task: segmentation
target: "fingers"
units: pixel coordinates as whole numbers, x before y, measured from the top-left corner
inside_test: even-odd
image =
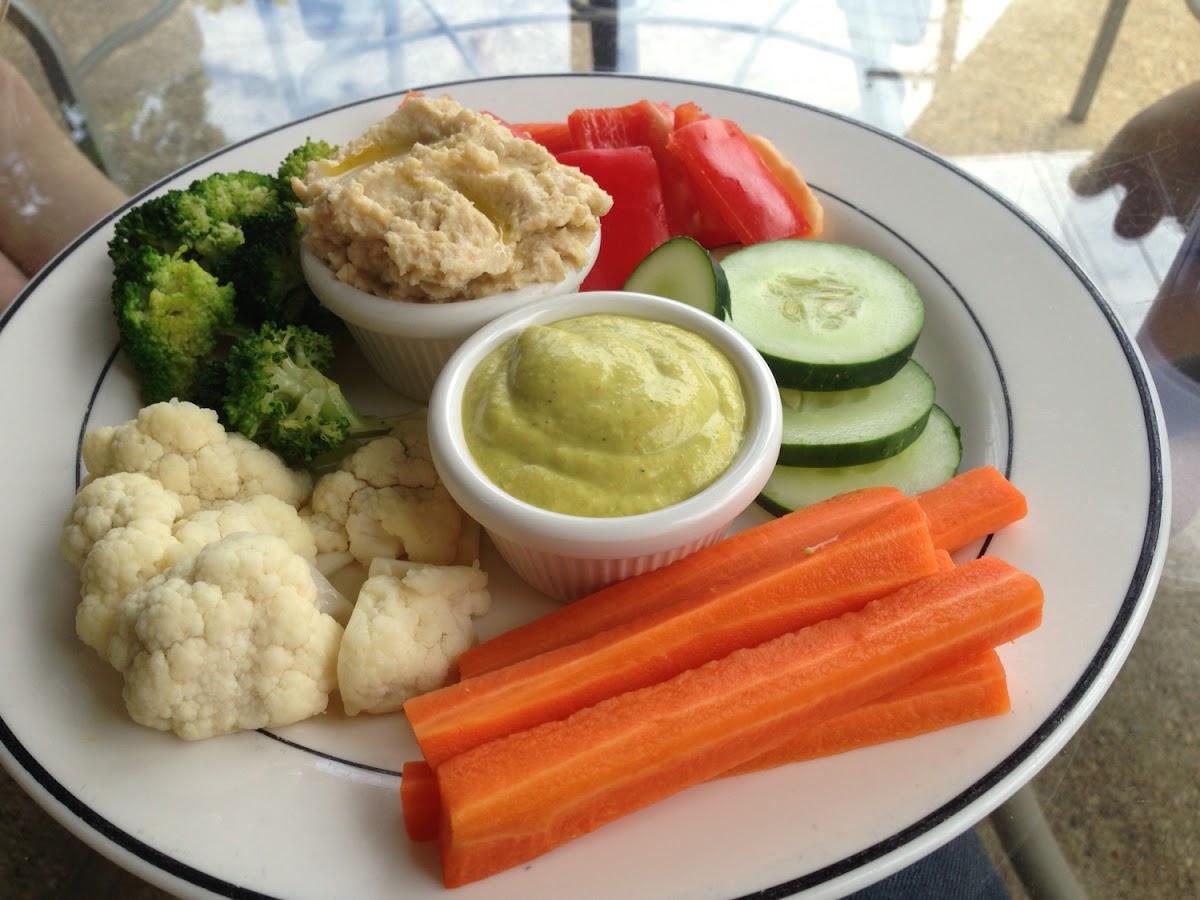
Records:
[[[1158,178],[1149,160],[1145,157],[1117,162],[1107,162],[1108,157],[1101,154],[1071,172],[1068,177],[1069,186],[1077,194],[1084,197],[1096,196],[1113,187],[1124,187],[1125,194],[1114,217],[1113,229],[1119,236],[1131,239],[1141,237],[1153,230],[1167,212]]]
[[[28,279],[25,273],[18,268],[9,258],[0,252],[0,311],[4,310],[15,297],[25,286]]]
[[[1114,218],[1113,230],[1118,236],[1129,239],[1141,238],[1150,233],[1158,224],[1167,212],[1163,197],[1158,184],[1149,180],[1139,180],[1130,186],[1123,199]]]
[[[1076,194],[1086,197],[1095,196],[1121,182],[1128,168],[1127,164],[1112,164],[1107,161],[1104,154],[1098,154],[1077,167],[1069,173],[1068,184]]]

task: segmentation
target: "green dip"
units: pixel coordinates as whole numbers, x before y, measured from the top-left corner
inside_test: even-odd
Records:
[[[590,315],[527,328],[487,356],[470,376],[463,398],[463,424],[470,453],[489,478],[508,494],[542,508],[577,516],[602,517],[630,515],[660,509],[688,498],[712,483],[730,464],[743,441],[746,417],[745,402],[737,372],[727,358],[707,340],[678,326],[628,316]]]

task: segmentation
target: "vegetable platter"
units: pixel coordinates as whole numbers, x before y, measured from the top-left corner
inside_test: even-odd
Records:
[[[705,898],[843,895],[910,864],[975,824],[1037,774],[1084,722],[1119,671],[1148,610],[1163,562],[1169,507],[1162,417],[1142,361],[1110,308],[1066,255],[1020,212],[949,163],[894,137],[824,111],[741,90],[630,76],[576,75],[484,80],[425,87],[511,121],[560,121],[572,108],[622,105],[642,99],[695,103],[768,138],[801,169],[826,208],[825,237],[874,250],[907,272],[922,293],[929,313],[914,356],[937,383],[938,402],[962,430],[962,470],[990,463],[1029,498],[1028,517],[958,556],[995,555],[1036,576],[1045,590],[1044,622],[1035,632],[999,649],[1010,683],[1013,712],[917,738],[707,783],[642,810],[515,869],[453,891],[458,897]],[[191,743],[132,724],[122,707],[119,681],[72,632],[78,582],[56,545],[79,475],[78,446],[84,430],[130,419],[139,407],[135,383],[115,349],[106,248],[118,210],[51,263],[0,321],[4,497],[0,575],[0,761],[49,813],[101,853],[169,892],[191,897],[434,897],[443,895],[435,847],[405,839],[398,797],[401,766],[418,755],[404,716],[346,717],[337,712],[274,732],[251,732]],[[343,141],[386,115],[399,97],[384,97],[319,114],[223,150],[149,189],[152,194],[222,169],[268,170],[306,137]],[[553,604],[523,585],[485,545],[494,610],[478,624],[484,639],[549,611]],[[352,360],[342,383],[367,410],[393,402]],[[741,514],[739,529],[768,519],[757,505]]]

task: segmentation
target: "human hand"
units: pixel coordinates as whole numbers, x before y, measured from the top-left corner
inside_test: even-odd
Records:
[[[1165,96],[1133,117],[1118,132],[1106,147],[1070,174],[1070,186],[1081,196],[1094,196],[1118,184],[1127,191],[1114,218],[1114,231],[1122,237],[1137,238],[1149,233],[1165,217],[1173,217],[1185,226],[1196,212],[1200,194],[1200,81]]]

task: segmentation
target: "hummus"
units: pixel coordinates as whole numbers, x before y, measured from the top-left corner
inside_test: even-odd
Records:
[[[739,377],[731,362],[707,340],[679,326],[626,316],[595,314],[527,328],[486,357],[471,374],[464,393],[462,416],[468,450],[490,480],[509,494],[533,505],[572,515],[603,517],[647,513],[684,500],[708,486],[730,465],[741,446],[746,429],[746,407]]]
[[[309,248],[346,283],[377,296],[417,302],[442,302],[472,299],[540,283],[555,283],[586,264],[599,228],[599,217],[609,210],[612,198],[577,168],[561,165],[545,148],[530,140],[517,138],[498,119],[468,110],[450,98],[409,97],[388,117],[342,148],[332,159],[313,162],[303,178],[293,179],[293,187],[304,206],[298,210]]]

